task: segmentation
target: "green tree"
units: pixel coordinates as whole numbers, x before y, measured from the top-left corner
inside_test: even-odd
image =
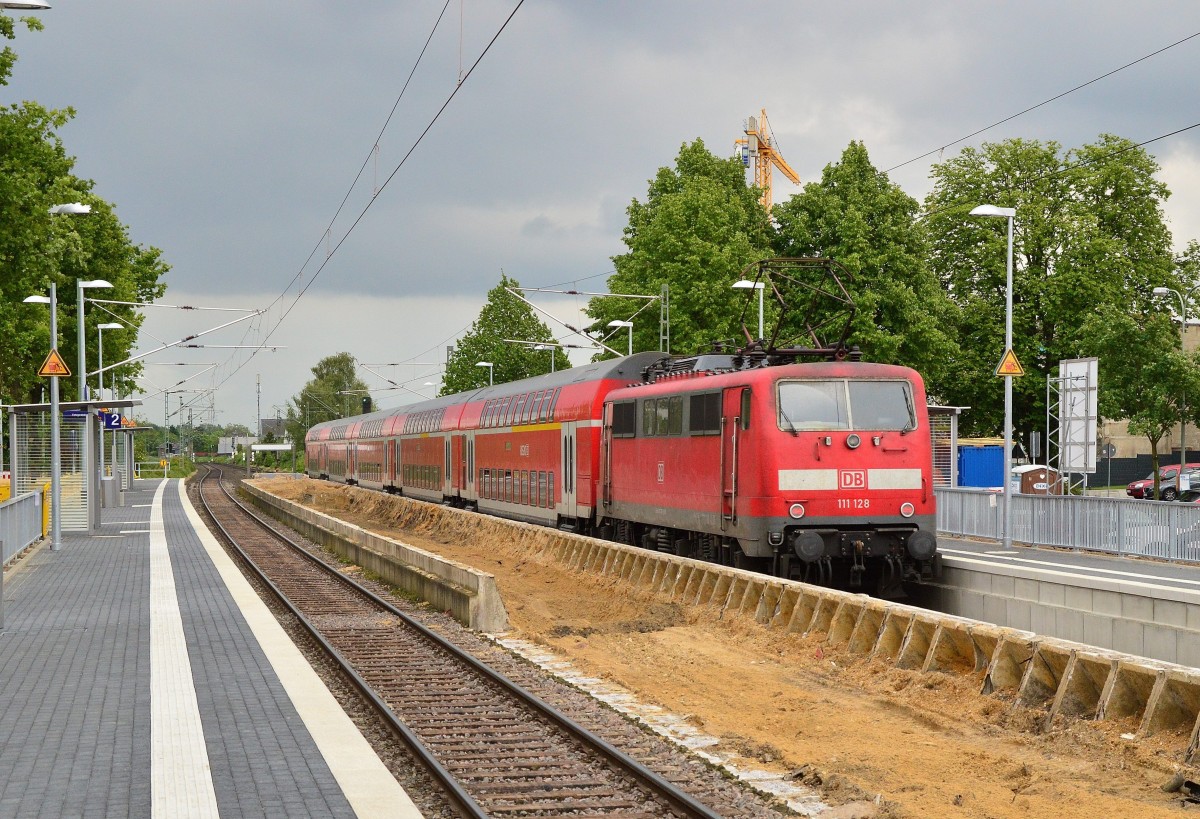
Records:
[[[1164,311],[1151,309],[1135,314],[1119,308],[1106,305],[1087,318],[1083,326],[1086,352],[1097,357],[1099,365],[1099,412],[1103,417],[1127,419],[1130,434],[1146,436],[1150,444],[1153,470],[1157,481],[1160,443],[1185,416],[1194,425],[1200,418],[1200,353],[1181,351],[1180,332]]]
[[[660,296],[664,283],[670,287],[670,351],[695,352],[709,347],[713,341],[743,337],[737,325],[745,295],[730,288],[747,264],[770,256],[771,229],[768,217],[758,200],[759,191],[746,185],[744,168],[738,158],[718,159],[698,140],[682,146],[673,168],[661,167],[650,184],[645,204],[634,199],[627,209],[629,220],[622,238],[629,251],[612,259],[616,272],[607,280],[610,293]],[[598,296],[590,301],[588,311],[596,327],[606,328],[611,320],[628,320],[636,308],[631,300]],[[660,349],[658,316],[649,317],[652,306],[634,320],[634,351]],[[608,345],[622,350],[619,341]]]
[[[350,353],[342,352],[321,359],[311,370],[313,377],[288,404],[286,426],[292,440],[301,446],[310,427],[318,423],[360,413],[361,407],[361,397],[367,394],[367,386],[356,374],[356,361]]]
[[[948,402],[972,407],[964,432],[992,434],[1002,426],[1003,382],[992,375],[1003,353],[1006,283],[1007,219],[969,217],[972,208],[983,203],[1015,208],[1013,309],[1014,349],[1028,375],[1014,379],[1014,425],[1018,433],[1045,426],[1045,373],[1056,371],[1058,360],[1079,357],[1088,345],[1087,319],[1105,307],[1141,315],[1149,307],[1153,286],[1176,286],[1170,240],[1161,205],[1169,192],[1153,177],[1158,168],[1152,158],[1127,140],[1103,134],[1097,143],[1063,153],[1057,143],[1016,139],[969,149],[933,169],[934,188],[926,199],[927,226],[931,240],[930,265],[959,308],[958,339],[962,352],[944,386],[943,396]],[[1116,385],[1102,378],[1100,392]]]
[[[502,383],[551,372],[550,354],[543,350],[536,350],[529,346],[505,341],[511,339],[553,345],[554,339],[549,329],[534,313],[532,308],[508,291],[519,287],[519,282],[502,274],[500,282],[487,293],[487,301],[470,330],[461,338],[449,357],[440,395],[447,395],[488,386],[489,369],[477,366],[478,362],[490,362],[494,383]],[[553,352],[556,370],[570,368],[570,362],[560,348],[554,347]]]
[[[933,393],[958,356],[952,333],[953,305],[927,265],[928,246],[924,231],[917,219],[920,205],[873,166],[863,143],[852,141],[836,164],[826,165],[820,181],[807,184],[801,192],[773,209],[778,224],[777,245],[779,255],[829,257],[851,272],[851,281],[844,282],[857,308],[850,341],[859,346],[867,360],[911,366],[923,373]]]
[[[25,296],[47,293],[51,282],[56,283],[59,306],[59,351],[73,369],[77,364],[75,280],[102,278],[115,285],[98,297],[131,302],[152,301],[166,290],[158,280],[169,270],[157,249],[133,245],[110,205],[93,193],[94,182],[73,176],[74,159],[68,155],[57,132],[73,117],[73,110],[50,110],[30,101],[0,109],[0,219],[5,227],[0,239],[0,397],[20,401],[37,401],[44,381],[35,374],[49,349],[49,312],[44,306],[23,304]],[[87,312],[86,344],[89,370],[96,368],[96,325],[120,319],[127,329],[108,331],[104,337],[108,363],[125,359],[135,343],[142,317],[130,306],[95,306]],[[52,205],[77,201],[91,205],[91,215],[58,218],[47,213]],[[17,55],[8,45],[0,54],[0,83],[7,85]],[[129,390],[142,365],[133,363],[115,371],[119,389]],[[15,39],[14,20],[0,15],[0,35],[9,40]],[[74,394],[72,381],[64,381],[65,396]],[[111,385],[114,374],[110,371],[105,382]],[[41,26],[33,21],[28,28],[37,29]]]

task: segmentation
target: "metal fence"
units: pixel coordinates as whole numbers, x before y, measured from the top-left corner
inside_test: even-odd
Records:
[[[1012,540],[1021,543],[1200,563],[1200,504],[1094,497],[1013,494],[1011,502]],[[1001,539],[1003,493],[984,489],[940,488],[936,490],[938,504],[938,529],[941,534]]]
[[[63,531],[89,531],[89,483],[84,458],[85,453],[84,442],[88,429],[87,419],[76,416],[64,416],[60,428],[61,508],[61,527]],[[14,413],[14,439],[18,444],[11,453],[15,482],[13,492],[35,491],[51,478],[51,420],[48,412]]]
[[[43,528],[42,492],[29,492],[17,496],[0,504],[0,541],[2,541],[2,562],[6,563],[25,548],[42,536]]]

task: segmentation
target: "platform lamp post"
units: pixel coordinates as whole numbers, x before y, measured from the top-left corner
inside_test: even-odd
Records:
[[[112,284],[105,280],[97,279],[85,281],[77,279],[77,335],[78,357],[78,400],[82,402],[87,400],[85,341],[85,304],[84,289],[111,288]],[[82,205],[87,210],[77,211],[61,211],[75,213],[90,213],[90,206]]]
[[[764,339],[764,297],[765,283],[746,280],[740,280],[732,285],[732,289],[754,289],[758,291],[758,340]]]
[[[493,386],[494,380],[493,374],[494,372],[494,366],[493,362],[481,361],[476,363],[476,367],[487,367],[489,374],[489,386]]]
[[[115,322],[101,324],[97,326],[98,338],[98,374],[99,384],[98,393],[100,400],[103,400],[103,383],[104,379],[103,370],[103,330],[123,329],[124,325]],[[101,423],[99,433],[99,466],[101,478],[105,477],[104,423]],[[115,399],[115,373],[114,380],[113,396]]]
[[[1187,416],[1186,391],[1181,399],[1180,450],[1180,465],[1177,471],[1177,493],[1183,492],[1183,475],[1187,461],[1185,435]],[[1187,322],[1187,303],[1182,293],[1172,288],[1166,287],[1155,287],[1152,291],[1153,295],[1162,297],[1172,293],[1179,299],[1181,324],[1181,348],[1186,354],[1185,341]]]
[[[1012,431],[1013,375],[1005,373],[1004,378],[1004,431],[1002,541],[1003,549],[1010,549],[1012,545],[1011,512]],[[1013,298],[1013,234],[1016,209],[991,205],[980,205],[969,211],[972,216],[1007,218],[1007,252],[1005,338],[1005,357],[1012,350]]]
[[[58,376],[50,376],[51,418],[51,551],[61,550],[61,448],[60,444],[61,430],[61,423],[59,407],[59,389]],[[50,306],[51,319],[50,324],[51,351],[57,350],[57,307],[56,286],[52,281],[49,296],[33,295],[25,298],[24,303],[44,303]]]
[[[611,328],[628,328],[628,355],[632,356],[633,336],[633,322],[631,321],[613,320],[606,325]]]
[[[61,550],[61,420],[59,406],[59,385],[57,376],[51,376],[51,551]],[[51,281],[49,297],[37,295],[27,297],[24,301],[28,303],[49,303],[51,314],[51,351],[57,351],[57,300],[55,283]],[[52,206],[48,212],[52,215],[83,215],[91,212],[91,206],[78,203],[68,203]]]

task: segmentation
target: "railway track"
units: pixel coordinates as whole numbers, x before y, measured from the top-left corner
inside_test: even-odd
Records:
[[[277,595],[368,700],[391,731],[426,768],[458,810],[466,816],[715,817],[731,813],[711,809],[687,792],[434,632],[394,606],[316,558],[237,501],[211,468],[200,480],[199,495],[206,511],[244,562]]]

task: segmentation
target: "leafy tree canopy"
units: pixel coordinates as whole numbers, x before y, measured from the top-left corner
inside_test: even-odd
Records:
[[[487,386],[489,382],[489,368],[477,366],[479,362],[491,362],[493,383],[502,383],[551,372],[551,355],[556,369],[570,368],[569,360],[559,347],[543,350],[505,340],[509,339],[553,345],[555,341],[549,329],[534,313],[531,307],[508,291],[519,287],[519,282],[502,274],[500,283],[488,292],[487,301],[471,328],[459,341],[448,360],[441,394],[446,395]]]
[[[872,165],[864,144],[851,141],[838,163],[827,165],[820,181],[807,184],[799,194],[773,208],[778,224],[776,247],[780,256],[829,257],[850,271],[851,280],[844,282],[857,308],[850,341],[859,346],[867,360],[908,365],[923,373],[933,394],[958,357],[952,329],[953,306],[927,264],[928,242],[917,217],[919,205]]]
[[[1129,433],[1146,436],[1151,446],[1153,472],[1157,475],[1159,446],[1184,416],[1194,425],[1200,418],[1200,353],[1181,351],[1180,330],[1161,309],[1134,313],[1111,306],[1103,306],[1085,320],[1084,329],[1084,351],[1099,358],[1099,411],[1102,417],[1127,419]]]
[[[629,252],[612,258],[616,271],[607,281],[610,293],[660,296],[664,284],[669,286],[671,351],[689,353],[708,348],[713,341],[742,337],[737,322],[745,295],[730,288],[747,264],[771,256],[771,226],[758,198],[759,191],[746,185],[744,168],[738,158],[720,159],[708,151],[701,139],[682,146],[674,168],[661,167],[650,185],[645,203],[634,200],[627,209],[629,220],[623,239]],[[593,297],[587,309],[596,327],[606,328],[611,320],[628,320],[644,303],[612,297]],[[654,350],[660,347],[658,312],[652,305],[634,319],[634,351]],[[620,342],[608,345],[622,350]]]
[[[1007,219],[968,216],[974,206],[985,204],[1016,208],[1014,236],[1013,333],[1015,352],[1028,374],[1056,372],[1058,360],[1079,357],[1089,344],[1087,319],[1100,310],[1141,313],[1148,307],[1154,286],[1176,286],[1169,236],[1161,206],[1169,191],[1153,177],[1159,166],[1147,153],[1126,139],[1103,134],[1097,143],[1064,152],[1057,143],[1015,139],[964,150],[959,156],[934,167],[934,188],[926,199],[927,225],[931,241],[930,265],[959,309],[958,335],[963,357],[942,391],[947,402],[972,407],[963,431],[991,433],[1002,426],[1002,379],[991,377],[1003,353],[1006,283]],[[1014,378],[1014,424],[1018,432],[1044,427],[1046,383],[1039,377]]]
[[[160,280],[169,268],[158,249],[134,245],[110,205],[93,193],[94,182],[73,176],[74,159],[68,155],[57,132],[73,117],[73,110],[49,110],[31,101],[0,108],[0,223],[0,264],[5,272],[0,278],[0,397],[13,401],[37,401],[44,381],[35,374],[49,349],[49,312],[44,305],[22,303],[26,295],[47,294],[52,281],[57,286],[59,337],[56,347],[74,370],[77,360],[77,279],[103,279],[113,284],[111,289],[86,291],[91,297],[131,302],[153,301],[166,290]],[[97,324],[120,320],[126,329],[105,332],[106,362],[113,363],[129,356],[143,318],[131,306],[94,305],[85,310],[87,327],[84,333],[88,370],[97,368]],[[48,212],[53,205],[78,201],[91,205],[92,213],[85,216],[51,216]],[[115,370],[118,389],[129,390],[142,365],[134,363]],[[0,54],[0,83],[7,85],[17,56],[8,45]],[[15,39],[14,20],[0,15],[0,35],[9,40]],[[65,395],[72,395],[74,378],[64,382]],[[25,22],[33,30],[41,28],[35,19]],[[110,371],[105,380],[111,387],[114,371]]]
[[[368,394],[368,387],[356,374],[356,361],[349,352],[342,352],[321,359],[311,370],[313,377],[289,403],[287,410],[286,428],[292,440],[298,443],[304,441],[308,429],[315,424],[342,417],[360,414],[362,397]]]

